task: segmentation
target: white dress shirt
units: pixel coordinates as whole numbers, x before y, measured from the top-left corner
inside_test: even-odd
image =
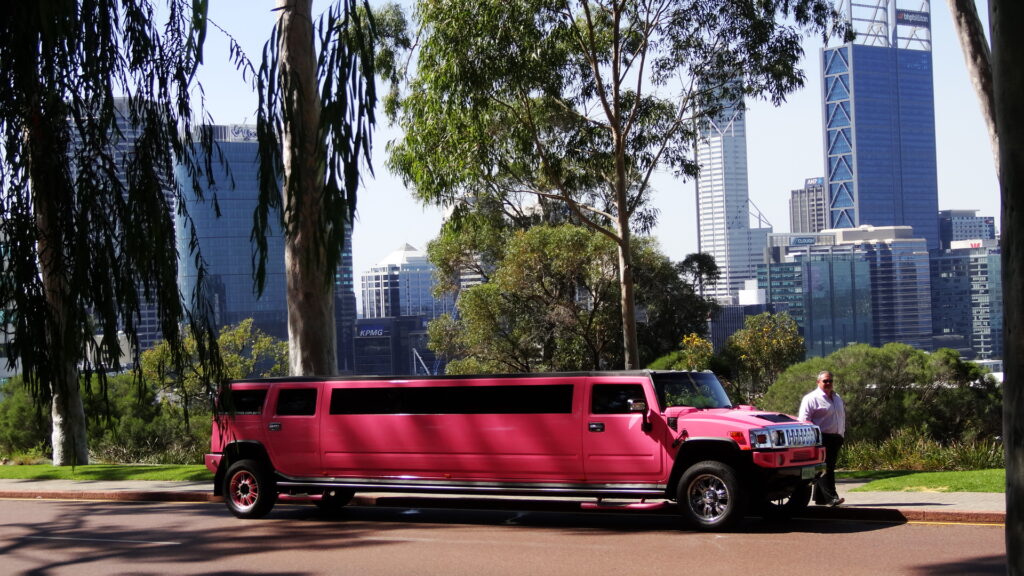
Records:
[[[838,393],[833,392],[831,400],[821,388],[816,388],[804,396],[801,402],[798,414],[799,419],[810,422],[820,427],[822,433],[845,435],[845,406]]]

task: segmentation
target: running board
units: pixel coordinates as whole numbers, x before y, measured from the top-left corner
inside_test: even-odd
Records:
[[[640,511],[659,510],[668,507],[670,503],[668,501],[654,502],[650,502],[618,503],[614,504],[598,502],[585,502],[581,503],[581,508],[585,510],[611,511],[614,510],[631,510]]]

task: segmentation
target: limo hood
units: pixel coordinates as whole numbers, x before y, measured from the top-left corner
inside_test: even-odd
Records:
[[[739,409],[709,409],[698,411],[685,411],[677,416],[681,424],[690,426],[704,424],[715,426],[732,425],[738,428],[752,429],[769,427],[775,425],[798,425],[804,423],[791,416],[774,412]],[[672,416],[671,412],[667,415]]]

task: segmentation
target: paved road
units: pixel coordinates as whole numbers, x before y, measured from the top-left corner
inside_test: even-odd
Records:
[[[338,519],[325,519],[311,506],[279,505],[266,520],[237,521],[218,503],[142,503],[0,500],[0,574],[254,574],[305,575],[309,574],[496,575],[508,574],[563,575],[642,574],[652,576],[686,574],[828,574],[837,576],[867,574],[1004,574],[1007,567],[1002,526],[961,524],[863,522],[846,520],[799,520],[780,525],[749,519],[733,534],[709,534],[680,530],[675,515],[513,510],[464,510],[390,507],[351,507]]]

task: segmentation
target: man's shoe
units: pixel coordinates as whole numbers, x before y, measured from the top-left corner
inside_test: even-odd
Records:
[[[842,498],[834,498],[829,504],[830,507],[836,507],[844,503],[846,499]]]

